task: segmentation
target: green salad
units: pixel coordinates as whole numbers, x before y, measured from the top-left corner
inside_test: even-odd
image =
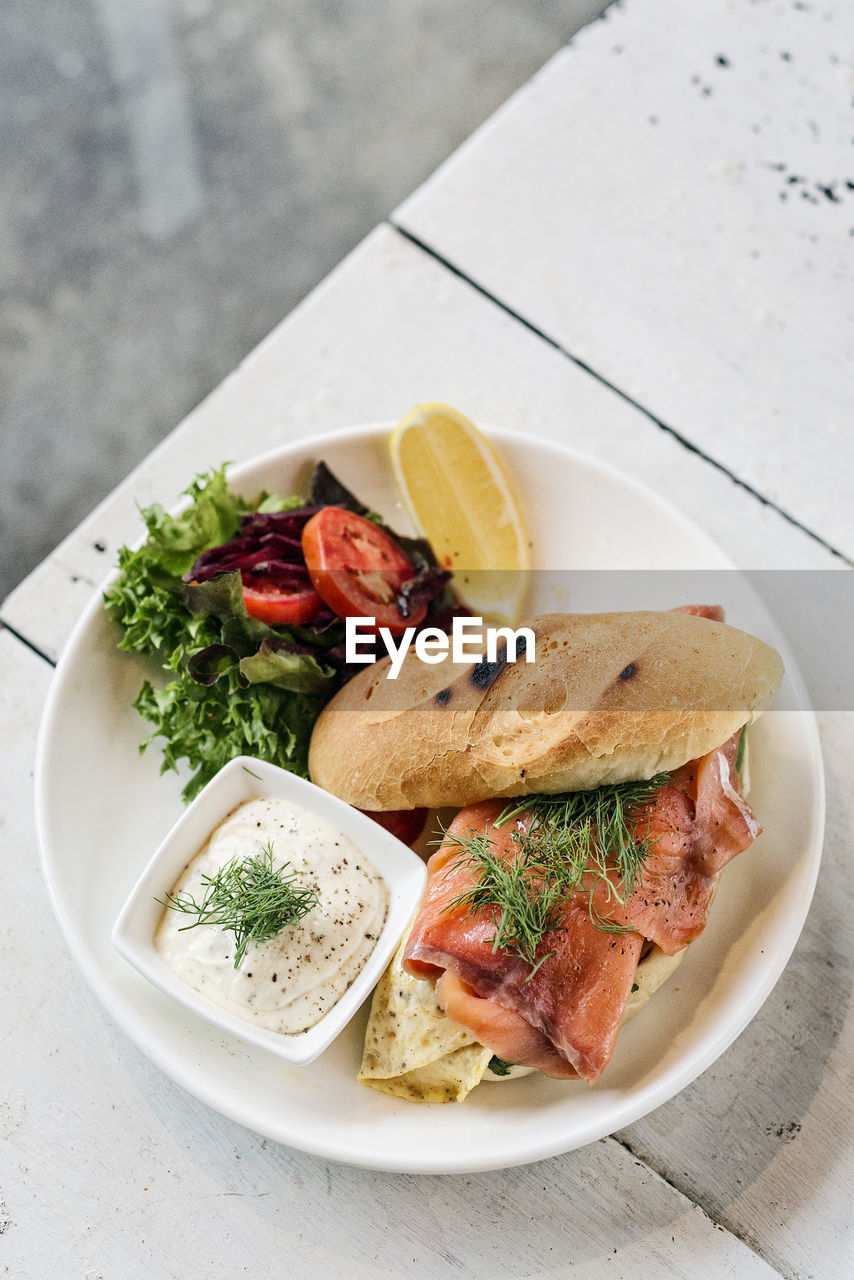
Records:
[[[121,630],[118,648],[154,659],[170,677],[164,685],[145,679],[133,705],[152,728],[139,750],[160,739],[163,773],[185,760],[192,774],[181,795],[188,803],[231,758],[251,754],[306,777],[310,735],[320,711],[352,672],[345,664],[343,615],[392,608],[400,625],[420,624],[429,612],[431,625],[442,625],[456,604],[446,585],[450,574],[438,569],[428,543],[394,534],[320,462],[314,470],[309,498],[262,493],[251,503],[228,489],[225,465],[198,476],[186,491],[190,503],[176,516],[156,504],[141,511],[148,534],[140,547],[119,551],[119,574],[103,595],[107,612]],[[301,539],[307,525],[322,523],[329,516],[354,522],[374,547],[394,544],[395,571],[381,584],[384,604],[364,597],[365,574],[357,563],[319,576],[308,569]]]

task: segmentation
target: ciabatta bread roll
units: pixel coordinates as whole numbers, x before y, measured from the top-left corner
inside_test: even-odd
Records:
[[[779,654],[766,643],[723,623],[674,611],[583,615],[543,615],[526,623],[536,635],[536,661],[495,662],[426,665],[410,650],[395,681],[387,678],[389,658],[365,667],[331,700],[317,721],[310,744],[309,769],[314,782],[358,808],[377,811],[420,807],[465,806],[488,798],[587,789],[670,771],[715,749],[768,705],[779,687],[783,668]]]

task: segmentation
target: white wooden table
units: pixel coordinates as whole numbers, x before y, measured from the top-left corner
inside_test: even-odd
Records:
[[[854,552],[854,399],[844,363],[854,335],[851,280],[854,251],[854,14],[843,4],[694,0],[689,13],[669,0],[633,0],[584,32],[331,275],[4,604],[1,638],[3,916],[0,941],[6,976],[2,1013],[0,1271],[13,1277],[326,1276],[844,1277],[854,1274],[851,1233],[852,853],[854,715],[825,701],[820,717],[830,792],[823,871],[806,928],[785,974],[752,1025],[707,1073],[653,1115],[596,1145],[537,1165],[483,1175],[422,1178],[357,1171],[279,1148],[234,1126],[173,1086],[116,1030],[77,975],[55,924],[39,869],[32,819],[32,758],[40,713],[54,662],[78,613],[123,543],[139,536],[136,504],[171,501],[199,469],[330,428],[396,418],[419,400],[444,400],[479,419],[571,443],[640,477],[701,523],[742,567],[849,571]]]

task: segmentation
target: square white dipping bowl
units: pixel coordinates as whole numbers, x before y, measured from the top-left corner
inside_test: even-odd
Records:
[[[223,768],[193,801],[163,841],[139,879],[111,931],[114,947],[150,982],[219,1029],[253,1045],[262,1047],[293,1064],[307,1064],[319,1056],[346,1026],[373,989],[392,956],[425,888],[427,870],[421,858],[369,817],[306,780],[266,762],[239,756]],[[159,903],[173,888],[188,862],[201,850],[217,827],[243,802],[261,797],[281,799],[299,805],[335,826],[361,850],[383,878],[389,893],[388,914],[377,944],[353,983],[313,1027],[294,1035],[282,1034],[250,1023],[224,1009],[188,985],[167,966],[153,944],[165,908]]]

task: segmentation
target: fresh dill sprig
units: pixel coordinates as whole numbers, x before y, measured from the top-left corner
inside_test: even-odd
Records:
[[[198,917],[193,923],[181,927],[180,932],[205,924],[216,925],[233,934],[235,939],[234,969],[238,969],[249,943],[267,941],[285,928],[294,925],[318,903],[319,895],[315,889],[297,883],[297,872],[286,872],[289,862],[276,869],[273,863],[273,843],[268,841],[261,854],[243,858],[235,857],[221,867],[214,876],[203,875],[201,881],[205,891],[200,903],[189,893],[166,893],[166,900],[156,899],[163,907]]]
[[[559,925],[563,886],[558,882],[545,883],[538,867],[530,862],[520,845],[517,852],[506,858],[499,855],[485,833],[473,833],[454,839],[460,844],[462,856],[476,873],[476,881],[470,890],[458,896],[446,909],[464,908],[469,915],[484,909],[492,909],[496,931],[490,940],[494,954],[499,949],[519,956],[532,966],[531,976],[547,956],[537,959],[536,950],[544,935]]]
[[[522,797],[508,803],[494,824],[497,828],[524,815],[531,815],[525,831],[519,827],[510,834],[516,849],[501,855],[485,833],[471,832],[453,837],[461,852],[449,865],[449,871],[463,860],[477,876],[473,887],[447,904],[445,911],[464,909],[468,915],[491,909],[497,927],[491,940],[493,953],[500,949],[531,964],[530,979],[550,953],[537,957],[537,950],[547,933],[560,928],[564,906],[571,893],[586,893],[590,918],[596,929],[620,934],[632,930],[605,917],[596,902],[597,890],[603,885],[607,904],[614,900],[625,908],[641,878],[644,865],[656,840],[650,838],[649,808],[669,779],[669,774],[659,774],[649,780],[602,786],[592,791]]]
[[[627,904],[640,878],[651,847],[649,819],[653,802],[669,780],[669,773],[660,773],[649,779],[604,785],[593,790],[526,797],[510,803],[499,816],[495,826],[501,826],[528,811],[533,817],[527,840],[547,863],[548,870],[564,882],[568,890],[579,889],[591,871],[595,880],[606,879],[623,905]],[[646,814],[646,830],[637,830]],[[624,931],[611,924],[612,931]],[[609,872],[615,873],[617,885]]]

